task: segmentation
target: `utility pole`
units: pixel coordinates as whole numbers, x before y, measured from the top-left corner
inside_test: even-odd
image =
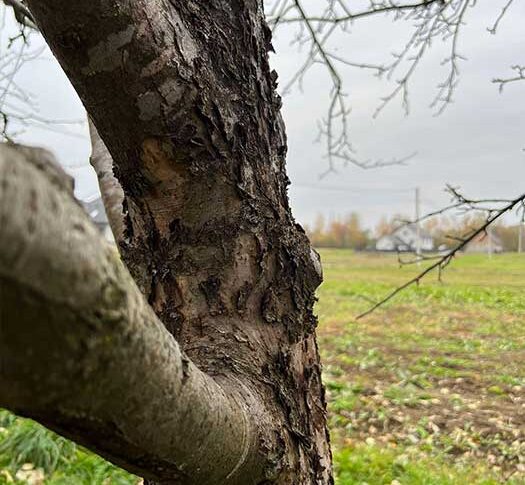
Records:
[[[421,253],[421,236],[420,213],[420,191],[419,187],[416,187],[415,192],[415,213],[416,235],[416,257],[418,266],[420,265]]]
[[[523,247],[523,230],[525,223],[525,213],[524,213],[519,224],[518,231],[518,253],[522,253]]]
[[[490,227],[487,227],[488,247],[488,257],[492,259],[493,249],[492,228],[492,227],[488,226]]]

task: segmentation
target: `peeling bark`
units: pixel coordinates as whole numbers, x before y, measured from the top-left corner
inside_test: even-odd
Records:
[[[310,247],[307,237],[292,217],[287,198],[288,181],[285,170],[286,138],[280,112],[281,101],[275,91],[277,75],[269,69],[270,32],[265,24],[260,0],[99,0],[91,2],[76,0],[27,0],[33,16],[81,98],[112,157],[116,176],[124,191],[127,213],[121,254],[136,283],[165,328],[176,338],[184,352],[201,371],[215,380],[239,383],[264,412],[249,416],[257,444],[254,455],[264,472],[243,475],[244,483],[332,484],[330,455],[319,357],[315,337],[316,319],[312,311],[315,290],[321,280],[318,257]],[[148,396],[154,408],[162,403],[159,394]],[[198,483],[235,483],[232,479],[211,481]]]

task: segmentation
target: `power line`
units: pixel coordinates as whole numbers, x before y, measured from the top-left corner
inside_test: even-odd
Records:
[[[414,188],[391,188],[377,187],[367,188],[363,187],[341,186],[314,185],[312,184],[294,184],[292,183],[290,187],[293,189],[297,188],[302,189],[329,191],[356,192],[363,192],[400,193],[409,193],[413,192]]]

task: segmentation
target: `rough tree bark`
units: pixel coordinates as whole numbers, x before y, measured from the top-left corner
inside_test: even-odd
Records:
[[[42,377],[40,369],[15,370],[20,361],[11,351],[1,369],[2,382],[13,384],[14,394],[0,403],[40,421],[81,442],[124,467],[160,483],[208,484],[332,484],[331,463],[319,359],[315,336],[314,292],[321,280],[320,262],[301,228],[294,221],[288,204],[285,166],[286,140],[275,88],[276,76],[267,66],[271,43],[260,0],[27,0],[35,20],[81,98],[113,160],[115,173],[124,191],[125,225],[120,250],[125,264],[149,305],[144,304],[121,268],[102,248],[95,264],[86,260],[86,255],[96,259],[97,245],[86,235],[67,242],[71,266],[79,259],[93,269],[96,291],[89,292],[83,275],[77,285],[63,284],[70,277],[45,257],[50,245],[29,251],[41,277],[46,263],[61,290],[68,291],[65,305],[48,317],[50,349],[56,361],[64,352],[72,368],[56,369],[41,387],[44,401],[32,399],[22,384]],[[28,308],[28,326],[48,301],[34,284],[26,289],[33,302]],[[2,288],[2,307],[21,303],[7,283]],[[7,325],[7,349],[22,345],[13,325]],[[76,232],[77,211],[54,231]],[[36,240],[21,229],[18,238]],[[118,324],[112,324],[114,297]],[[162,332],[150,307],[167,330]],[[46,360],[37,346],[33,354]],[[5,321],[16,318],[9,309]],[[32,221],[30,213],[16,215]],[[67,385],[79,378],[68,394]],[[106,291],[112,303],[104,304]]]
[[[170,483],[244,483],[243,476],[261,473],[252,453],[255,435],[247,416],[258,413],[257,404],[246,390],[226,380],[210,379],[192,364],[146,302],[112,247],[104,241],[79,204],[74,201],[71,184],[61,169],[42,156],[45,152],[0,145],[0,219],[2,226],[0,261],[0,372],[1,404],[17,412],[34,418],[56,430],[91,447],[132,471]]]

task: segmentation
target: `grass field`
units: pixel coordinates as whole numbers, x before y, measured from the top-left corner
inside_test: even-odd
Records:
[[[415,274],[418,267],[399,267],[394,256],[356,254],[343,250],[323,250],[322,255],[326,280],[319,291],[320,345],[324,360],[324,377],[328,392],[331,429],[338,483],[342,485],[364,484],[466,484],[525,483],[525,334],[523,326],[525,314],[525,258],[519,255],[483,256],[472,255],[460,257],[446,272],[442,284],[430,277],[418,287],[406,290],[384,308],[357,323],[354,316],[369,308],[371,300],[376,300]]]
[[[382,296],[415,273],[416,267],[399,268],[395,257],[354,253],[344,250],[321,250],[326,280],[320,289],[317,309],[320,319],[319,334],[329,406],[329,416],[338,485],[458,485],[525,484],[525,297],[525,255],[462,256],[445,272],[443,284],[430,277],[419,286],[407,290],[386,306],[358,323],[354,317]],[[34,424],[3,412],[0,416],[0,484],[22,484],[32,477],[35,484],[124,485],[138,483],[136,479]]]

